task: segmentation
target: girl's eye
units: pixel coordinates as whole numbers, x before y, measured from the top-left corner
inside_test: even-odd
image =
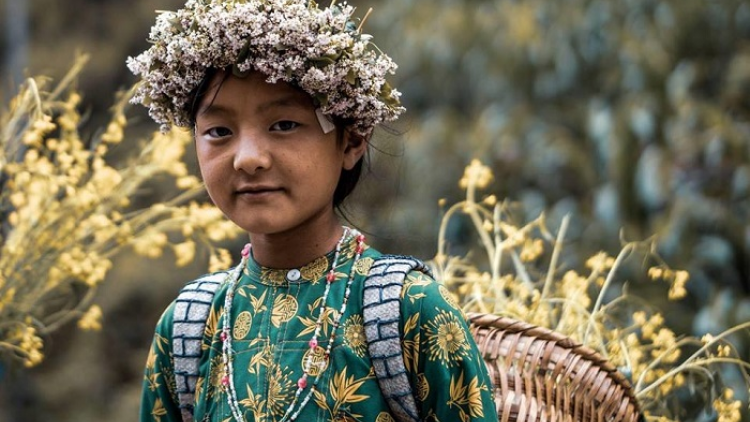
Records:
[[[228,128],[224,127],[214,127],[206,131],[207,135],[213,138],[222,138],[231,135],[231,131]]]
[[[292,121],[280,121],[275,123],[271,126],[271,130],[276,131],[289,131],[294,129],[298,127],[299,123]]]

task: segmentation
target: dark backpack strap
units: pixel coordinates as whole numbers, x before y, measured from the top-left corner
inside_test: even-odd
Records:
[[[370,357],[383,395],[396,419],[400,422],[419,422],[419,414],[411,386],[407,376],[403,356],[403,350],[399,325],[401,318],[401,292],[407,274],[416,270],[430,274],[429,269],[420,261],[412,257],[389,255],[383,255],[375,260],[364,283],[363,296],[363,309],[364,329]]]
[[[193,281],[184,286],[175,301],[172,339],[174,372],[177,393],[183,421],[192,422],[193,418],[196,385],[199,374],[199,364],[202,351],[201,347],[205,329],[215,294],[221,284],[226,279],[227,271],[208,275]]]

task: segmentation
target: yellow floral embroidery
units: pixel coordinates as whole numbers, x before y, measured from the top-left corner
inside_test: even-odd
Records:
[[[263,269],[261,272],[261,281],[266,284],[269,284],[273,286],[282,286],[286,284],[286,271],[275,269]]]
[[[237,317],[232,328],[233,334],[234,339],[241,340],[245,338],[249,332],[252,322],[252,317],[249,311],[242,311]]]
[[[257,289],[257,287],[251,284],[240,285],[236,290],[236,293],[241,296],[245,297],[249,297],[251,295],[251,291]]]
[[[205,381],[205,377],[199,377],[196,382],[195,393],[195,397],[200,397],[202,392]]]
[[[439,311],[441,312],[431,321],[426,324],[423,329],[425,331],[429,347],[428,355],[430,360],[439,360],[445,364],[452,365],[455,363],[462,361],[463,357],[467,355],[470,349],[463,326],[454,314],[443,311]]]
[[[363,318],[361,314],[355,314],[346,320],[343,329],[343,334],[344,344],[350,348],[357,356],[362,357],[366,354],[367,348],[363,324]]]
[[[419,364],[419,357],[420,333],[418,330],[411,340],[411,332],[417,328],[420,314],[417,312],[409,317],[406,321],[404,325],[403,356],[406,369],[411,372],[416,372]]]
[[[262,400],[262,396],[259,394],[254,394],[252,390],[249,385],[246,385],[247,394],[247,398],[240,400],[239,402],[244,408],[249,409],[253,412],[254,420],[258,421],[262,420],[265,412],[266,400]]]
[[[288,295],[280,295],[275,298],[272,312],[271,321],[274,326],[278,328],[283,324],[287,322],[294,317],[298,309],[298,303],[295,297]]]
[[[155,367],[157,354],[155,349],[157,346],[155,341],[155,343],[153,347],[149,349],[149,353],[147,357],[146,364],[146,370],[149,371],[153,371]]]
[[[307,366],[307,362],[310,357],[311,352],[312,354],[312,361],[310,366],[309,375],[316,376],[327,369],[329,363],[327,359],[325,359],[325,349],[318,345],[312,353],[310,348],[305,352],[300,363],[302,368],[304,368]]]
[[[207,338],[212,339],[212,344],[216,342],[220,342],[218,336],[214,337],[217,331],[217,328],[219,323],[220,315],[223,314],[223,307],[216,310],[212,307],[209,313],[204,331],[204,337]],[[203,351],[209,348],[209,347],[206,343],[202,343],[201,347]]]
[[[442,285],[439,285],[438,288],[439,291],[444,300],[453,308],[460,311],[460,307],[458,305],[454,296],[447,288]]]
[[[370,269],[374,262],[374,259],[370,257],[364,257],[355,262],[355,272],[359,275],[365,275],[369,274]]]
[[[156,398],[151,414],[153,417],[155,421],[161,421],[161,416],[166,416],[167,412],[163,405],[162,401],[160,398]]]
[[[261,366],[265,367],[269,367],[273,359],[274,352],[275,346],[270,344],[266,344],[260,352],[253,355],[250,360],[248,367],[248,373],[255,374],[259,373]],[[258,340],[253,340],[250,344],[250,346],[254,345]]]
[[[146,373],[143,378],[147,381],[149,390],[153,392],[161,386],[160,382],[159,384],[159,379],[161,375],[159,372],[156,372],[146,371]]]
[[[375,420],[375,422],[396,422],[393,418],[389,413],[385,412],[380,412],[382,413],[379,413]]]
[[[217,356],[210,360],[209,379],[209,383],[207,395],[210,399],[212,396],[216,402],[217,400],[218,402],[222,387],[222,380],[225,374],[224,367],[221,356]]]
[[[303,267],[300,271],[303,279],[312,281],[313,284],[317,284],[322,277],[325,272],[328,268],[329,263],[327,257],[324,256],[317,259],[311,263]]]
[[[477,376],[472,378],[467,386],[464,382],[464,374],[462,370],[457,380],[452,375],[449,389],[450,399],[446,404],[450,407],[455,406],[459,408],[460,415],[462,420],[469,420],[468,416],[475,417],[484,417],[482,405],[481,392]],[[468,415],[465,408],[468,407]]]
[[[402,288],[401,299],[408,298],[411,303],[415,303],[419,299],[426,297],[426,295],[423,291],[423,289],[416,289],[417,293],[411,292],[412,288],[419,287],[424,287],[429,285],[434,282],[434,281],[420,272],[416,276],[414,272],[408,274],[404,283],[404,287]]]
[[[289,371],[287,367],[282,368],[275,362],[269,370],[267,408],[272,414],[278,417],[283,416],[286,411],[289,404],[296,389],[296,386],[289,377]]]
[[[316,404],[321,408],[328,410],[332,417],[338,416],[342,406],[348,403],[354,403],[363,401],[371,397],[363,394],[357,394],[358,389],[372,376],[369,374],[362,378],[356,379],[353,375],[347,378],[347,367],[345,366],[342,371],[334,374],[329,384],[329,396],[333,401],[333,408],[328,406],[326,395],[317,390],[314,391]],[[359,418],[363,416],[352,414],[348,416]]]
[[[161,354],[166,354],[169,352],[164,348],[170,344],[170,340],[166,337],[162,336],[157,333],[156,335],[155,333],[155,345],[159,350]]]
[[[427,397],[429,393],[430,389],[429,382],[424,373],[419,373],[417,379],[417,390],[415,396],[419,401],[424,401]]]
[[[322,298],[320,298],[308,306],[308,316],[299,316],[298,319],[305,327],[296,337],[302,337],[313,333],[316,327],[317,319],[314,319],[310,316],[317,314]],[[335,310],[326,307],[324,313],[321,324],[321,336],[324,338],[328,336],[329,326],[333,324],[333,319]]]
[[[256,298],[253,294],[249,297],[251,305],[255,313],[255,315],[268,309],[265,304],[265,299],[267,291],[268,290],[264,290],[260,297]]]

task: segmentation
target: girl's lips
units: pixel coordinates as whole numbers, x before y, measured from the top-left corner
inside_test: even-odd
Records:
[[[236,190],[235,193],[238,196],[248,198],[260,198],[274,194],[282,191],[282,189],[277,187],[263,186],[256,186],[252,187],[246,187]]]

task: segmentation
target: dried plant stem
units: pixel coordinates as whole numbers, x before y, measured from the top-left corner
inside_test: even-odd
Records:
[[[623,261],[627,258],[634,248],[634,243],[627,243],[619,253],[600,291],[594,306],[592,309],[584,336],[583,341],[584,344],[588,344],[588,339],[591,329],[595,326],[597,313],[601,307],[606,293],[609,287],[614,280],[614,276]]]
[[[470,217],[479,235],[485,250],[486,250],[488,258],[490,262],[495,254],[495,247],[489,235],[485,229],[482,219],[477,211],[478,207],[475,200],[476,196],[475,191],[476,191],[476,187],[474,183],[470,183],[467,191],[466,212]]]
[[[362,19],[357,29],[357,32],[361,32],[362,29],[366,21],[372,12],[374,8],[370,7],[363,18]]]
[[[61,316],[55,316],[52,318],[53,322],[43,326],[40,330],[40,334],[48,334],[53,332],[80,316],[93,302],[97,288],[89,288],[83,298],[71,309],[64,311]]]
[[[500,270],[502,262],[502,258],[503,248],[497,246],[491,261],[491,288],[494,290],[496,303],[495,310],[498,303],[501,303],[508,299],[504,291],[505,287],[500,275]],[[494,243],[499,246],[502,240],[500,226],[501,216],[500,207],[497,203],[493,210],[493,227]]]
[[[566,214],[562,220],[558,234],[555,243],[546,277],[540,297],[540,303],[547,298],[554,282],[554,275],[556,274],[557,266],[565,237],[570,221],[570,216]]]
[[[464,202],[460,202],[453,205],[446,211],[444,216],[441,221],[438,234],[438,256],[447,256],[446,251],[447,246],[446,237],[447,227],[449,222],[452,217],[456,212],[464,207]]]
[[[745,368],[750,369],[750,363],[737,359],[723,358],[715,357],[701,360],[697,359],[702,355],[707,352],[710,347],[714,345],[720,340],[738,331],[750,329],[750,321],[737,325],[721,333],[708,342],[689,357],[680,365],[674,368],[649,385],[648,387],[641,389],[643,385],[645,375],[649,369],[653,368],[661,360],[658,359],[651,363],[642,373],[635,388],[636,393],[636,397],[644,396],[670,378],[680,372],[690,368],[709,364],[712,362],[719,362],[728,359],[725,363],[732,363]],[[678,342],[672,349],[680,347]],[[666,353],[661,356],[666,356]],[[746,379],[748,374],[745,374]]]
[[[69,70],[57,85],[57,87],[49,95],[50,100],[58,98],[76,79],[85,66],[89,59],[89,54],[78,54],[71,69]]]

